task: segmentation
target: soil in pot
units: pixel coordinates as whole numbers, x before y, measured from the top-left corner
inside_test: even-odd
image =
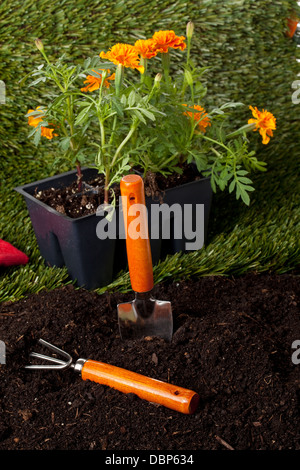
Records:
[[[82,191],[78,191],[78,184],[76,180],[70,185],[62,188],[50,188],[35,192],[35,197],[49,206],[61,213],[73,218],[76,218],[95,213],[99,205],[103,203],[104,197],[104,175],[98,175],[97,177],[83,183]],[[187,165],[182,168],[182,173],[174,173],[168,177],[148,171],[144,179],[145,191],[145,195],[163,201],[164,191],[190,182],[199,180],[201,177],[191,165]],[[120,195],[119,185],[114,185],[115,196],[117,201]]]
[[[299,294],[299,277],[291,275],[260,275],[250,274],[241,278],[209,277],[193,281],[155,286],[155,297],[172,301],[175,327],[173,341],[169,344],[158,338],[147,337],[141,340],[125,342],[121,340],[118,331],[116,306],[119,302],[132,299],[132,293],[99,295],[70,285],[50,292],[43,291],[18,302],[2,304],[0,308],[0,339],[6,344],[6,364],[0,365],[0,450],[52,450],[56,449],[135,450],[261,450],[300,449],[300,413],[299,408],[300,390],[299,365],[292,362],[292,342],[300,339]],[[41,337],[70,353],[74,359],[81,357],[99,360],[197,391],[202,399],[194,415],[185,415],[95,383],[82,381],[73,371],[29,371],[23,369],[29,360],[29,352],[38,349],[37,341]]]

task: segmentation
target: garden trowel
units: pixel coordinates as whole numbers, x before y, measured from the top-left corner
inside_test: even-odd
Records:
[[[154,299],[152,295],[152,290],[154,286],[152,259],[149,238],[143,179],[137,175],[127,175],[122,178],[120,185],[126,241],[127,257],[131,284],[132,288],[135,293],[135,298],[131,302],[123,303],[118,305],[118,318],[120,334],[122,339],[136,339],[147,336],[156,336],[161,337],[167,341],[171,341],[173,330],[173,321],[170,301],[163,301]]]

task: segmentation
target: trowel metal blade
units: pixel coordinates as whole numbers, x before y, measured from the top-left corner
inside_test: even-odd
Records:
[[[146,300],[136,299],[130,302],[124,303],[118,305],[118,319],[120,335],[122,339],[136,339],[148,336],[157,336],[162,338],[169,342],[172,340],[173,328],[173,319],[172,315],[171,302],[156,300],[151,298]]]

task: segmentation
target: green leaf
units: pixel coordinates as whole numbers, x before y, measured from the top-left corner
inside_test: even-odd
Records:
[[[211,181],[210,179],[212,189],[215,194],[216,192],[216,186],[214,176],[212,173],[211,177]]]
[[[140,110],[144,115],[150,119],[150,120],[155,121],[155,119],[156,119],[154,114],[148,110],[144,108],[140,108]]]
[[[41,126],[38,126],[36,130],[36,132],[34,138],[34,145],[38,146],[41,138]]]
[[[186,82],[191,86],[193,83],[193,77],[191,73],[187,68],[184,73]]]
[[[115,65],[111,62],[102,62],[104,63],[100,63],[99,68],[95,68],[93,69],[100,72],[98,73],[102,73],[101,69],[111,69],[115,67]],[[93,71],[91,68],[87,73],[91,75],[93,75]],[[96,74],[95,76],[97,76]]]
[[[254,187],[246,185],[243,185],[243,188],[247,191],[253,191],[256,189]]]
[[[220,179],[226,181],[227,181],[231,178],[231,174],[228,172],[227,168],[225,168],[221,171],[220,175]]]
[[[136,109],[135,109],[131,111],[133,112],[133,114],[142,122],[145,124],[147,124],[146,121],[140,111]]]
[[[114,96],[113,95],[111,99],[112,101],[112,108],[118,115],[119,116],[123,118],[124,116],[123,108],[121,103],[119,99],[118,101],[118,98]]]
[[[82,107],[91,106],[91,101],[81,101],[77,103],[78,107]]]
[[[78,125],[83,123],[84,122],[88,119],[88,115],[91,105],[89,107],[85,107],[78,115],[75,121],[75,125]]]
[[[234,189],[236,184],[236,180],[234,179],[233,179],[230,184],[229,187],[229,193],[232,193]]]
[[[103,71],[99,70],[100,71],[93,70],[89,70],[88,69],[87,74],[95,77],[99,79],[100,78],[101,78],[99,74],[101,74],[102,76]]]
[[[249,205],[250,203],[250,198],[247,192],[245,191],[241,191],[241,197],[243,201],[246,205]]]
[[[40,77],[35,80],[28,85],[28,87],[31,87],[36,85],[41,82],[45,82],[46,81],[46,77],[42,76],[43,77]]]
[[[237,186],[236,195],[238,200],[240,196],[242,200],[246,205],[249,205],[250,201],[250,198],[247,192],[242,184],[237,184]]]
[[[252,180],[246,177],[239,177],[238,180],[243,183],[247,184],[251,184],[253,183]]]
[[[226,181],[221,179],[218,181],[218,184],[219,188],[223,191],[225,189],[226,185]]]
[[[60,143],[61,147],[64,152],[69,148],[70,144],[70,139],[71,141],[70,137],[65,137],[67,138],[62,139]]]
[[[32,137],[35,133],[36,132],[36,128],[34,128],[29,132],[28,137]]]
[[[84,69],[88,69],[91,63],[91,59],[89,56],[84,62]]]
[[[122,94],[120,101],[125,108],[127,104],[127,99],[125,94]]]
[[[240,102],[228,102],[220,106],[220,109],[234,108],[240,106],[244,106],[244,103]]]
[[[29,112],[24,116],[26,117],[33,116],[37,116],[44,117],[44,114],[42,109],[39,110],[30,112]]]
[[[217,128],[217,136],[219,141],[223,143],[225,141],[226,137],[226,135],[223,129],[220,127],[221,128]]]
[[[134,90],[132,90],[129,95],[127,100],[128,104],[129,107],[133,107],[136,101],[136,94]]]

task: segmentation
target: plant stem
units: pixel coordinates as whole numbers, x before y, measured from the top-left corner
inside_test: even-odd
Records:
[[[124,139],[119,146],[116,151],[112,161],[111,164],[111,168],[115,164],[118,156],[124,146],[132,136],[136,129],[138,124],[138,120],[136,120],[132,125],[130,130],[126,137]]]
[[[195,103],[194,102],[194,88],[192,83],[190,86],[191,94],[192,105],[193,107]]]
[[[243,126],[236,130],[237,131],[232,132],[225,137],[227,138],[231,138],[236,136],[242,133],[247,132],[254,129],[256,126],[256,124],[255,123],[251,123]]]
[[[124,70],[124,66],[123,66],[119,64],[117,67],[115,79],[115,87],[116,97],[118,98],[120,94],[123,80]],[[111,146],[114,138],[117,121],[117,114],[115,114],[113,122],[112,130],[109,142]]]
[[[105,178],[104,195],[104,204],[109,204],[109,184],[110,172],[110,168],[108,165],[105,170]]]
[[[144,72],[145,73],[141,74],[140,80],[142,84],[143,83],[145,79],[145,77],[147,73],[147,68],[148,62],[146,58],[141,57],[140,61],[140,65],[143,66],[144,66]]]
[[[203,139],[204,137],[204,139],[216,144],[222,147],[228,151],[233,155],[234,155],[234,154],[231,149],[222,143],[217,141],[202,134],[200,134]]]
[[[105,128],[103,124],[102,120],[99,116],[99,123],[101,139],[101,145],[103,149],[105,145]]]
[[[119,97],[123,80],[124,66],[123,66],[120,64],[118,64],[116,71],[115,80],[115,84],[116,96]]]
[[[76,161],[77,175],[77,179],[78,191],[79,193],[82,189],[82,181],[83,175],[82,175],[80,162],[77,159]]]
[[[96,105],[97,114],[98,118],[100,131],[101,147],[102,152],[98,155],[102,155],[103,164],[105,169],[105,175],[104,196],[104,204],[108,204],[109,202],[109,184],[110,170],[110,166],[105,157],[105,129],[102,116],[101,115],[102,92],[104,80],[106,75],[105,74],[102,78],[99,93],[98,103]]]
[[[174,154],[170,157],[170,158],[165,161],[164,162],[164,167],[173,160],[179,155],[179,152],[178,152]]]
[[[59,88],[63,93],[66,91],[62,86],[57,77],[56,71],[55,70],[49,60],[43,49],[41,52],[43,56],[50,68],[53,74],[53,78],[55,82]]]
[[[189,63],[190,57],[191,40],[191,39],[189,36],[187,39],[187,64]]]
[[[163,68],[165,80],[167,84],[169,84],[170,76],[169,78],[170,64],[170,56],[169,52],[165,53],[162,53],[161,55]]]
[[[68,123],[70,127],[70,146],[75,155],[77,154],[78,150],[78,148],[74,139],[74,132],[75,134],[74,123],[73,102],[72,98],[69,96],[67,97],[68,117]],[[77,176],[77,182],[78,191],[79,193],[82,189],[82,178],[83,176],[81,170],[81,165],[78,159],[76,160]]]
[[[153,96],[155,89],[160,85],[156,83],[155,84],[155,80],[154,83],[150,92],[150,94],[149,94],[146,102],[149,103]]]

